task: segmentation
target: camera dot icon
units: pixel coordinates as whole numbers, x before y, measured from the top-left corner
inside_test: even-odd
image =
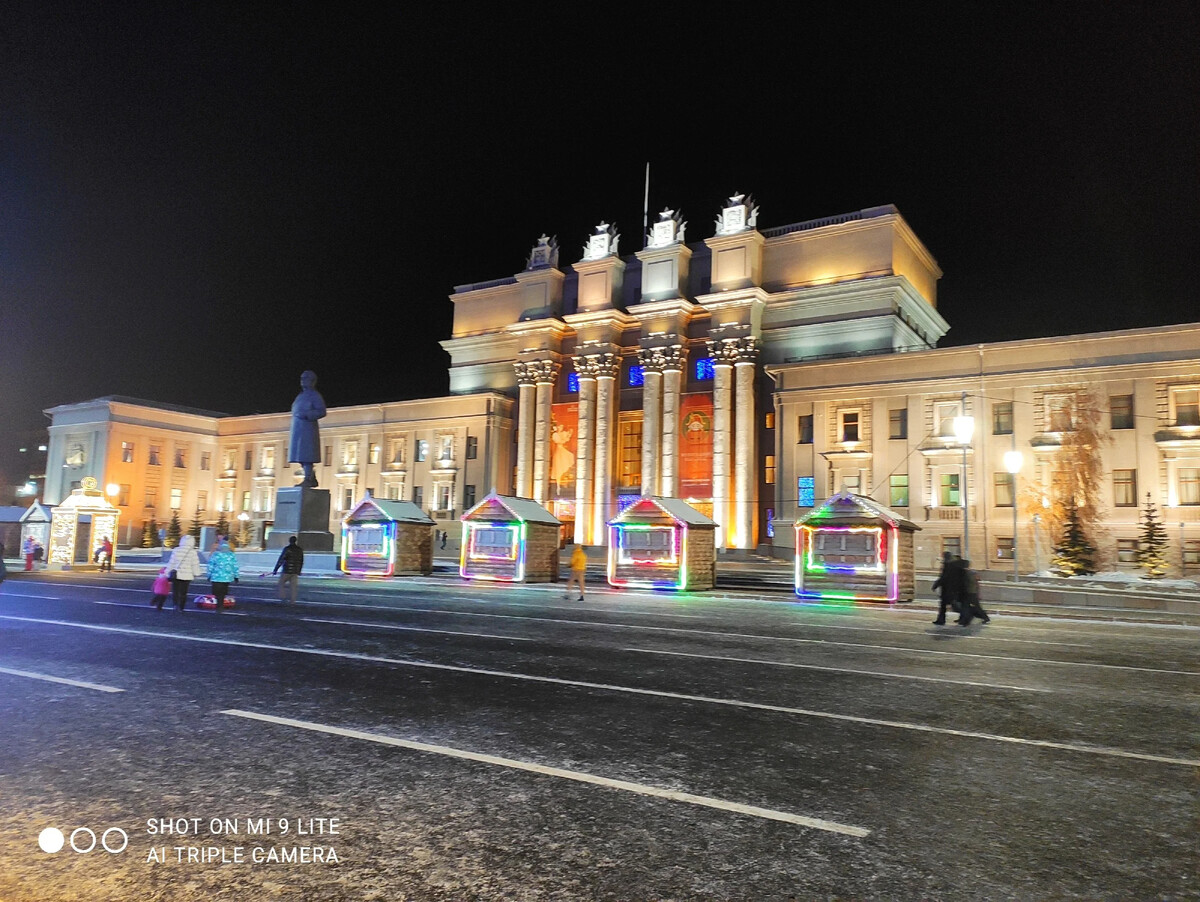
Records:
[[[65,837],[61,830],[51,827],[42,830],[38,838],[38,845],[44,852],[52,854],[60,851],[64,845],[65,841]]]

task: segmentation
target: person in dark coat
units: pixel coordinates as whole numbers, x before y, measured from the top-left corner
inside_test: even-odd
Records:
[[[7,569],[4,561],[5,545],[0,541],[0,583],[3,582],[7,575]]]
[[[977,617],[985,623],[990,623],[990,617],[980,605],[979,581],[977,572],[971,569],[969,560],[962,561],[963,585],[960,605],[961,609],[960,619],[955,622],[963,626],[969,625],[972,619]]]
[[[282,568],[283,573],[279,576],[278,587],[278,593],[281,601],[289,601],[285,596],[285,587],[290,585],[290,604],[296,604],[298,588],[298,578],[303,569],[304,551],[297,543],[297,537],[292,535],[289,539],[289,544],[283,548],[272,573],[277,575]]]
[[[946,611],[948,607],[956,611],[960,611],[960,597],[962,593],[964,569],[961,561],[949,552],[944,552],[941,572],[938,578],[933,584],[932,588],[937,591],[940,587],[940,602],[937,618],[932,622],[936,625],[944,625],[946,621]]]

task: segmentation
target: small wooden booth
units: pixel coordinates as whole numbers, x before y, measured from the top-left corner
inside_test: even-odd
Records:
[[[44,505],[39,501],[35,501],[32,505],[24,511],[20,518],[21,528],[21,542],[27,537],[31,537],[45,549],[49,547],[50,531],[53,507]]]
[[[81,482],[81,486],[54,508],[51,516],[50,543],[47,549],[47,561],[49,570],[65,570],[77,565],[87,565],[92,563],[94,551],[106,537],[112,541],[115,553],[120,510],[108,501],[99,490],[95,478],[86,476]]]
[[[649,496],[637,500],[609,522],[608,581],[613,587],[637,587],[695,591],[711,589],[715,584],[715,538],[716,522],[679,499]]]
[[[844,491],[835,495],[796,524],[795,591],[800,597],[894,602],[912,600],[915,593],[914,536],[919,526],[870,498]]]
[[[412,501],[374,499],[368,491],[364,497],[342,520],[340,569],[347,574],[363,576],[426,575],[432,572],[433,520]]]
[[[515,582],[554,582],[558,580],[560,537],[560,521],[537,503],[529,499],[498,495],[493,493],[462,516],[463,530],[461,546],[460,573],[463,578]]]

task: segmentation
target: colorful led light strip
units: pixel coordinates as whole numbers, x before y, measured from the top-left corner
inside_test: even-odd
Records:
[[[666,527],[649,524],[615,524],[610,524],[608,564],[608,583],[615,587],[629,587],[680,590],[686,589],[688,583],[687,558],[687,527],[682,524]],[[672,556],[668,559],[638,559],[633,557],[625,546],[624,536],[626,532],[643,532],[652,530],[673,531],[671,546]],[[640,567],[660,567],[665,564],[677,569],[678,576],[673,579],[661,579],[617,577],[617,565]]]
[[[393,521],[353,525],[349,519],[343,521],[341,558],[340,565],[343,572],[353,575],[373,577],[391,577],[395,574],[396,540],[395,541],[397,524]],[[358,532],[377,529],[383,533],[379,551],[353,551],[354,540]],[[372,560],[383,560],[387,562],[383,569],[369,569],[366,562]]]
[[[460,560],[460,576],[465,579],[474,579],[490,581],[521,582],[525,574],[527,539],[527,524],[521,521],[503,521],[501,522],[464,522],[464,537]],[[499,555],[477,552],[475,548],[476,534],[481,529],[505,529],[509,531],[512,539],[512,544],[508,555]],[[475,573],[470,571],[470,561],[513,561],[515,565],[512,575]]]
[[[797,533],[794,582],[796,594],[805,597],[852,600],[897,601],[899,591],[898,556],[898,529],[894,526],[882,527],[844,527],[822,526],[800,523],[795,526]],[[876,533],[877,537],[876,564],[864,566],[847,563],[841,566],[816,562],[814,558],[816,532]],[[805,587],[805,573],[818,574],[883,574],[886,587],[883,594],[840,591],[830,588],[816,590]]]

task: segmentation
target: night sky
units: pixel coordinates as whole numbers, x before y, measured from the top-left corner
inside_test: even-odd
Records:
[[[558,234],[565,269],[601,218],[619,224],[622,254],[640,248],[644,165],[652,163],[650,210],[682,208],[691,241],[709,237],[718,204],[733,191],[754,193],[764,228],[893,202],[944,269],[939,306],[952,328],[943,345],[1200,321],[1191,272],[1200,258],[1200,16],[1194,3],[1058,4],[844,6],[841,18],[815,18],[805,4],[773,5],[770,17],[746,12],[748,5],[643,5],[635,18],[612,6],[507,5],[488,14],[469,4],[404,4],[389,13],[348,6],[172,4],[36,4],[6,7],[0,53],[0,439],[45,425],[42,408],[118,393],[238,414],[287,409],[303,368],[315,368],[330,406],[445,393],[453,285],[513,275],[540,233]]]

